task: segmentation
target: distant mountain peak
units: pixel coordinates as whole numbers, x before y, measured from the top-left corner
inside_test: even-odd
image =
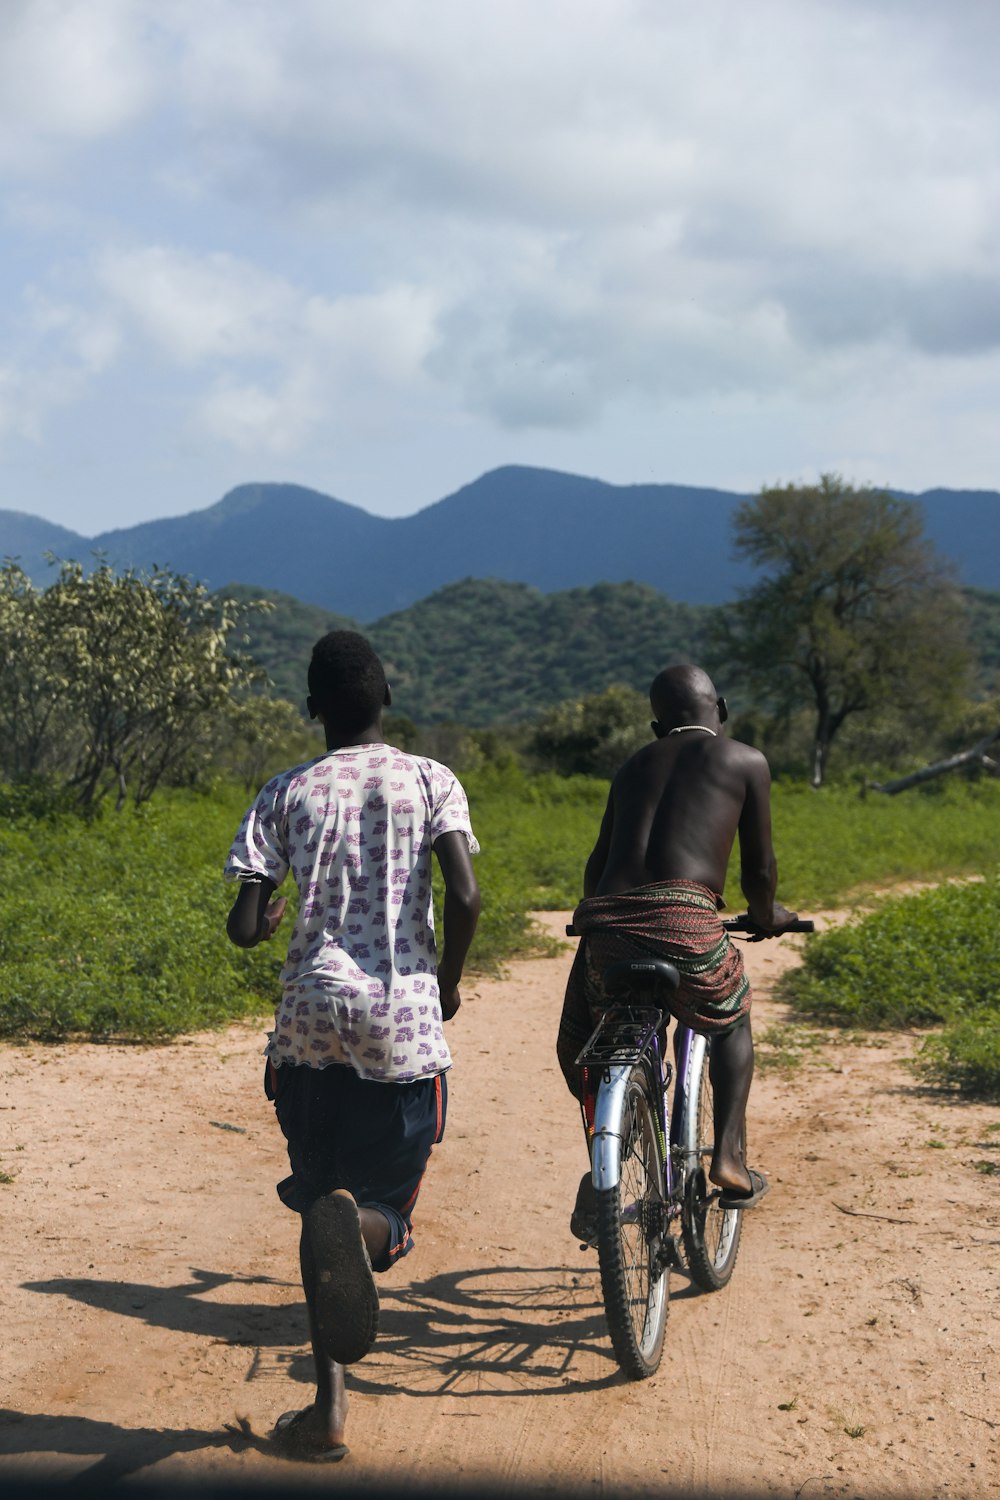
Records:
[[[90,538],[15,511],[0,512],[0,555],[15,555],[42,582],[47,572],[41,560],[46,550],[87,562],[96,549],[118,566],[164,565],[218,587],[234,579],[255,588],[274,589],[339,615],[366,622],[399,611],[441,589],[471,579],[492,579],[537,590],[543,594],[631,581],[688,604],[719,604],[732,598],[755,576],[750,566],[732,555],[730,517],[746,495],[704,487],[645,483],[623,485],[533,466],[500,465],[429,507],[390,519],[303,485],[270,481],[239,484],[208,508],[109,531]],[[938,489],[914,497],[923,507],[929,539],[956,564],[962,583],[987,590],[1000,588],[1000,493]]]

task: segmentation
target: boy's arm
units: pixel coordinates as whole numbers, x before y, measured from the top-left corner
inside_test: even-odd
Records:
[[[614,791],[612,786],[596,843],[586,863],[584,874],[584,898],[594,896],[604,870],[610,849],[612,831],[614,820],[614,808],[613,801]]]
[[[772,841],[770,803],[770,772],[765,758],[758,752],[753,752],[748,772],[745,797],[739,824],[739,836],[741,867],[741,887],[747,900],[749,917],[764,932],[777,935],[788,922],[795,920],[795,915],[774,900],[777,881],[777,864]]]
[[[453,830],[440,835],[433,846],[444,880],[443,943],[437,974],[443,1020],[448,1020],[456,1013],[461,1003],[458,987],[465,961],[476,929],[480,908],[480,895],[472,864],[467,838],[464,832]]]
[[[270,897],[276,888],[274,882],[264,875],[241,881],[236,899],[227,920],[227,934],[232,942],[243,948],[251,948],[272,936],[282,918],[288,898],[281,898],[269,906]]]

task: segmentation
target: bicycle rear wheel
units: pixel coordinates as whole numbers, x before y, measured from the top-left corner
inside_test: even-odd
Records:
[[[724,1210],[719,1205],[719,1190],[714,1188],[707,1175],[714,1145],[713,1094],[708,1065],[708,1045],[700,1050],[700,1061],[693,1067],[681,1127],[681,1139],[685,1147],[689,1166],[683,1201],[682,1234],[690,1276],[705,1291],[715,1291],[726,1285],[731,1278],[738,1254],[743,1214],[735,1209]]]
[[[643,1068],[637,1066],[630,1076],[623,1099],[621,1172],[618,1186],[597,1192],[597,1241],[604,1306],[612,1344],[621,1369],[631,1379],[643,1379],[653,1374],[661,1361],[669,1300],[669,1271],[658,1262],[663,1222],[664,1182],[655,1111]]]

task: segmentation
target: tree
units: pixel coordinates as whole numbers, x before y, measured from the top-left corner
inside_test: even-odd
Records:
[[[263,675],[248,658],[227,649],[227,637],[235,629],[242,609],[186,578],[164,570],[116,572],[104,563],[88,575],[79,564],[66,562],[47,591],[37,591],[15,563],[0,569],[0,727],[11,732],[0,748],[0,769],[14,781],[48,774],[72,788],[82,809],[89,812],[113,789],[119,808],[130,794],[136,803],[145,802],[162,779],[179,775],[215,741],[219,720],[230,713],[238,695],[248,692]]]
[[[603,692],[560,704],[540,717],[529,747],[541,761],[566,775],[575,774],[611,777],[628,757],[651,739],[649,724],[651,713],[648,700],[631,688],[614,684]]]
[[[203,742],[200,755],[191,761],[189,778],[192,783],[204,782],[212,772],[237,777],[248,792],[256,792],[275,772],[316,759],[324,753],[325,744],[320,726],[305,719],[296,705],[284,699],[253,692],[231,699],[227,709],[217,720],[213,738]]]
[[[856,488],[827,473],[816,486],[764,488],[759,496],[741,504],[734,515],[735,551],[765,571],[765,577],[722,617],[723,646],[733,664],[773,708],[786,713],[810,703],[815,713],[811,782],[818,787],[825,778],[830,747],[847,717],[891,703],[906,709],[913,722],[937,723],[961,701],[970,665],[962,601],[946,567],[924,535],[919,505],[871,488]]]
[[[10,780],[22,783],[45,774],[57,762],[64,748],[65,728],[59,721],[57,695],[51,688],[44,665],[49,644],[42,599],[28,576],[15,562],[7,561],[0,570],[0,768]]]

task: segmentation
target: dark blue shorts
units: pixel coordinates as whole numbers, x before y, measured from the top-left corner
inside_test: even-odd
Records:
[[[285,1063],[276,1068],[268,1061],[265,1071],[265,1093],[274,1103],[278,1122],[287,1142],[291,1174],[277,1185],[278,1196],[290,1210],[304,1214],[316,1199],[338,1189],[348,1189],[360,1207],[376,1208],[390,1223],[389,1249],[383,1261],[372,1268],[384,1272],[412,1248],[411,1216],[432,1147],[444,1137],[448,1086],[444,1074],[403,1084],[365,1081],[348,1065],[331,1065],[321,1069]]]

